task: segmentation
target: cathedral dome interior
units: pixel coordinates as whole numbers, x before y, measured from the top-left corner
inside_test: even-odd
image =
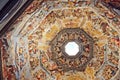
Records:
[[[120,80],[120,0],[33,0],[29,6],[25,10],[9,27],[0,38],[0,58],[1,63],[0,67],[1,71],[0,75],[1,75],[3,80]]]

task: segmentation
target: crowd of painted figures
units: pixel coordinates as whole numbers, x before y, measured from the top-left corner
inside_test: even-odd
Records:
[[[93,56],[93,41],[91,37],[82,30],[79,28],[67,28],[65,29],[64,29],[58,33],[56,37],[52,40],[51,44],[52,48],[51,46],[52,55],[51,59],[57,63],[57,65],[63,69],[63,71],[76,70],[80,71],[84,71],[85,68],[87,64],[91,59]],[[79,52],[74,56],[69,56],[65,51],[65,47],[67,43],[72,42],[70,41],[77,42],[75,43],[79,45]]]
[[[101,3],[97,3],[93,0],[60,0],[56,1],[52,0],[51,1],[43,0],[45,1],[39,0],[34,0],[33,2],[25,11],[15,22],[11,27],[13,29],[9,29],[1,39],[1,40],[0,44],[4,45],[1,48],[2,58],[2,64],[3,76],[4,80],[109,80],[111,79],[116,80],[120,78],[119,71],[120,63],[119,65],[120,54],[119,56],[120,50],[120,19],[117,14],[113,13]],[[77,39],[75,38],[80,37],[80,39],[84,45],[83,52],[84,53],[81,53],[84,57],[72,59],[69,59],[65,57],[61,57],[64,54],[59,46],[62,47],[64,40],[71,39]],[[73,31],[70,33],[68,29],[68,31],[62,32],[62,31],[67,28],[73,30],[77,28],[79,32],[82,28],[87,35],[91,36],[92,39],[94,43],[90,45],[89,38],[84,35],[78,35],[78,31]],[[83,63],[86,62],[88,63],[80,68],[85,68],[84,70],[80,70],[74,69]],[[90,55],[91,47],[93,47],[92,58],[87,62],[89,56],[87,55]],[[65,65],[66,63],[69,70],[66,70],[64,63]],[[55,40],[55,45],[53,39],[57,38],[57,40]],[[60,32],[61,36],[58,36]],[[59,58],[57,60],[56,56]],[[56,55],[55,57],[54,54]]]

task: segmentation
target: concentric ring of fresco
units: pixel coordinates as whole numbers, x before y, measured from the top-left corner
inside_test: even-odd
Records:
[[[86,66],[92,58],[93,56],[93,39],[85,32],[79,28],[66,28],[62,30],[58,33],[57,33],[56,37],[52,40],[50,46],[51,44],[51,49],[52,55],[51,60],[52,60],[56,63],[58,67],[61,67],[62,71],[65,71],[63,72],[71,70],[84,71],[86,67]],[[76,44],[79,45],[78,48],[79,46],[79,50],[77,54],[73,56],[69,56],[65,51],[65,47],[67,43],[72,42],[70,41],[76,42]]]
[[[8,43],[6,46],[9,45],[9,47],[5,47],[6,51],[7,52],[2,52],[4,53],[3,57],[8,54],[7,58],[3,59],[3,78],[8,80],[9,78],[8,74],[5,74],[6,70],[10,73],[13,79],[28,80],[109,80],[111,79],[116,80],[120,78],[119,75],[119,61],[120,55],[119,57],[120,49],[120,42],[119,38],[120,32],[119,26],[120,28],[120,19],[118,18],[105,7],[101,4],[100,3],[95,6],[94,6],[93,2],[89,3],[89,1],[87,2],[76,3],[69,1],[46,1],[34,11],[30,13],[23,16],[22,21],[20,21],[12,26],[15,27],[12,31],[6,33],[6,34],[3,38],[3,45],[6,39]],[[86,66],[82,66],[82,68],[85,67],[85,69],[80,71],[73,68],[68,71],[64,70],[63,69],[61,64],[61,66],[57,64],[55,60],[51,60],[54,58],[53,53],[51,49],[51,41],[57,36],[59,32],[67,28],[74,29],[81,29],[85,31],[89,36],[91,36],[94,42],[93,47],[93,55],[92,59],[88,62]],[[86,45],[85,50],[84,51],[89,52],[89,48],[92,46]],[[71,66],[71,63],[67,62],[67,66]],[[59,43],[56,45],[60,46],[63,44]],[[64,62],[63,58],[59,58],[60,60]],[[111,15],[106,16],[106,12]],[[83,58],[82,61],[86,61]],[[73,60],[76,61],[80,61],[78,60]],[[9,71],[9,70],[13,70],[14,71]],[[89,54],[88,52],[86,55]],[[64,38],[66,37],[61,37]]]

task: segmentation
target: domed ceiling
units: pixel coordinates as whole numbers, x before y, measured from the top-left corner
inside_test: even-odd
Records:
[[[120,58],[120,22],[119,9],[120,5],[116,6],[111,4],[114,4],[108,0],[66,0],[34,0],[31,4],[15,22],[11,26],[8,30],[1,38],[1,42],[2,46],[1,45],[2,71],[3,79],[6,80],[119,80],[120,78],[120,68],[119,70],[120,64],[119,60]],[[115,4],[120,3],[119,1]]]

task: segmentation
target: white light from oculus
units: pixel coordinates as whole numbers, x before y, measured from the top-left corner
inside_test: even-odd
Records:
[[[74,42],[68,42],[65,47],[65,52],[70,56],[75,56],[79,51],[79,47],[77,43],[73,41]]]

